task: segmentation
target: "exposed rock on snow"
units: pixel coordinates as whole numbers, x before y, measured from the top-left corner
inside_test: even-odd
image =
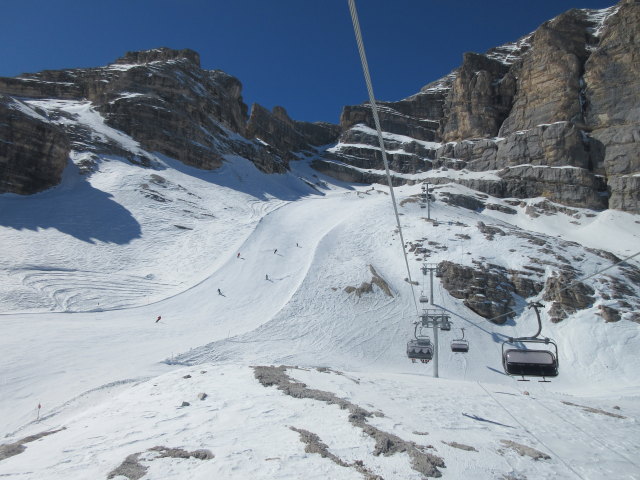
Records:
[[[209,450],[203,449],[195,450],[190,452],[180,448],[172,448],[161,446],[157,446],[149,449],[145,452],[134,453],[126,457],[122,463],[108,474],[107,478],[110,479],[120,476],[124,476],[130,480],[137,480],[145,476],[149,467],[143,464],[143,461],[147,463],[159,458],[166,458],[183,459],[194,458],[200,460],[209,460],[215,457]]]
[[[580,405],[567,401],[562,401],[562,403],[568,405],[578,407],[589,413],[594,413],[603,415],[615,418],[623,419],[627,418],[625,416],[604,411],[604,410],[596,408]],[[615,408],[617,407],[612,407]]]
[[[565,269],[557,275],[548,278],[545,287],[544,300],[552,303],[549,313],[551,317],[551,321],[556,322],[563,320],[576,311],[590,307],[595,301],[594,296],[595,292],[593,288],[580,282],[575,283],[571,283],[575,276]]]
[[[372,265],[369,266],[370,271],[373,276],[370,282],[364,282],[358,287],[348,286],[343,289],[347,293],[355,293],[359,297],[366,293],[373,293],[373,285],[375,285],[383,291],[387,296],[392,297],[394,296],[392,292],[388,283],[380,276]]]
[[[443,441],[441,442],[452,447],[467,451],[479,452],[478,451],[475,447],[474,447],[460,443],[454,441],[450,442]]]
[[[54,430],[46,431],[23,438],[12,443],[0,445],[0,461],[13,456],[20,454],[26,450],[24,444],[32,442],[49,435],[54,434],[60,431],[64,430],[64,427],[59,429]]]
[[[363,474],[366,480],[385,480],[381,476],[373,474],[370,470],[365,467],[362,461],[357,460],[351,464],[344,461],[334,454],[329,451],[329,447],[324,443],[321,440],[319,436],[307,430],[294,427],[290,427],[291,430],[299,433],[301,442],[305,444],[305,452],[319,454],[321,457],[329,459],[338,465],[343,467],[352,468]]]
[[[428,477],[441,477],[441,472],[437,469],[445,467],[443,459],[430,453],[424,453],[415,443],[403,440],[395,435],[381,430],[367,423],[367,418],[376,415],[347,400],[337,397],[334,393],[309,388],[303,383],[294,381],[286,372],[288,367],[283,366],[275,367],[258,366],[253,368],[256,379],[265,387],[275,386],[286,394],[295,398],[307,398],[321,401],[331,404],[336,404],[350,412],[349,421],[352,425],[360,428],[376,441],[373,455],[390,455],[401,452],[406,452],[411,459],[411,465],[413,469]],[[319,438],[307,431],[306,439],[318,449],[318,453],[326,451],[326,445],[319,442]]]
[[[485,318],[491,319],[495,324],[504,324],[514,313],[510,310],[514,303],[513,293],[519,295],[524,298],[528,298],[542,291],[543,284],[529,277],[529,273],[522,271],[511,271],[499,266],[478,264],[475,268],[444,261],[439,264],[442,274],[442,285],[453,297],[463,299],[465,306]]]
[[[535,460],[541,460],[539,459],[548,460],[552,458],[545,453],[528,446],[509,440],[501,440],[501,443],[507,447],[515,451],[522,456],[528,456]]]

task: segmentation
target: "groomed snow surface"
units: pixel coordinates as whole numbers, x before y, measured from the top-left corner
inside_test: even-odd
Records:
[[[454,329],[440,334],[440,379],[432,379],[433,365],[408,362],[404,352],[417,318],[387,188],[347,185],[318,175],[302,160],[286,175],[262,175],[248,160],[229,157],[221,169],[206,173],[156,155],[152,168],[142,168],[117,158],[99,158],[93,175],[83,177],[71,163],[61,186],[31,197],[0,195],[0,306],[0,432],[6,445],[43,431],[64,430],[24,443],[25,451],[0,461],[0,477],[16,479],[104,479],[133,454],[147,479],[205,478],[364,479],[355,462],[384,479],[421,479],[407,453],[374,456],[375,440],[348,421],[350,412],[321,400],[295,398],[255,380],[253,365],[288,365],[287,375],[315,389],[329,392],[379,416],[368,417],[368,423],[443,458],[442,478],[507,479],[640,479],[640,337],[638,324],[625,320],[607,325],[596,313],[597,305],[554,325],[545,319],[543,334],[558,341],[561,374],[550,383],[518,382],[502,373],[500,348],[504,337],[534,334],[535,316],[520,305],[516,319],[499,327],[472,313],[435,281],[434,302],[450,312]],[[430,213],[440,224],[427,223],[416,201],[408,201],[400,209],[405,241],[432,240],[448,248],[435,250],[429,262],[447,260],[468,265],[478,258],[510,268],[521,268],[530,245],[514,235],[488,240],[476,228],[477,222],[544,233],[552,246],[556,236],[627,257],[640,245],[638,216],[609,211],[577,220],[564,214],[531,218],[520,207],[514,216],[492,210],[479,213],[435,202]],[[606,266],[607,261],[576,246],[564,254],[582,258],[576,268],[586,275]],[[313,432],[345,466],[306,449],[299,433],[289,427]],[[371,265],[388,284],[393,296],[376,287],[360,296],[343,289],[371,281]],[[213,459],[163,457],[155,447],[210,450]],[[451,353],[447,346],[463,326],[472,346],[468,354]],[[425,287],[416,257],[409,258],[417,294]],[[416,199],[420,185],[397,188],[398,200]],[[439,189],[465,193],[465,188],[449,184]]]

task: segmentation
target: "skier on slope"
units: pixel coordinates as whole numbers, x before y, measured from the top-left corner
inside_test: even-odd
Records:
[[[220,288],[217,289],[219,295],[222,295]]]
[[[156,323],[157,323],[161,320],[161,316],[158,316],[155,322]]]

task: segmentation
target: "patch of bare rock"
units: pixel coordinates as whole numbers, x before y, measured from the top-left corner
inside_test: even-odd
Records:
[[[441,457],[422,451],[422,447],[413,442],[404,440],[397,436],[379,429],[367,423],[367,419],[375,415],[380,417],[381,413],[372,413],[349,401],[338,397],[331,392],[308,388],[306,384],[294,380],[288,375],[286,366],[254,366],[254,374],[257,380],[265,387],[274,386],[286,394],[294,398],[304,398],[317,400],[330,404],[334,404],[349,411],[349,421],[352,425],[361,429],[366,434],[375,440],[373,455],[377,456],[381,454],[387,456],[397,453],[407,453],[411,460],[411,467],[418,472],[427,477],[438,477],[442,475],[439,469],[445,467],[444,461]],[[302,434],[301,440],[309,445],[308,441],[315,446],[311,447],[319,453],[324,451],[318,437],[313,437],[311,431]]]
[[[143,460],[147,462],[160,458],[175,458],[182,459],[195,458],[201,460],[209,460],[215,457],[209,450],[203,449],[194,450],[190,452],[180,448],[173,448],[161,446],[157,446],[149,449],[145,452],[140,452],[132,454],[126,457],[122,463],[108,474],[107,479],[111,479],[118,476],[123,476],[131,480],[137,480],[141,478],[146,474],[148,467],[142,463],[143,459],[140,458],[143,454],[148,452],[152,454]]]
[[[54,434],[65,429],[64,427],[59,429],[41,432],[37,434],[31,435],[21,439],[9,444],[0,445],[0,461],[5,459],[19,454],[24,452],[26,448],[24,444],[32,442],[49,435]]]

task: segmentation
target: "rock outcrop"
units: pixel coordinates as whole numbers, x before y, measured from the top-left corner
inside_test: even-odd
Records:
[[[279,106],[274,107],[272,112],[257,104],[253,104],[247,126],[247,137],[252,138],[258,138],[277,151],[279,155],[288,160],[293,160],[297,158],[295,153],[305,150],[312,150],[314,146],[320,146],[335,143],[340,133],[340,126],[322,122],[313,123],[307,122],[299,122],[291,119],[284,108]]]
[[[496,136],[502,123],[509,113],[516,87],[515,77],[509,71],[509,67],[503,63],[487,56],[468,52],[464,54],[463,63],[458,72],[445,103],[444,116],[447,120],[442,129],[441,135],[443,140],[447,142],[460,140],[468,138],[489,137]]]
[[[59,183],[69,155],[70,145],[64,133],[54,124],[21,101],[4,95],[0,95],[0,193],[32,194],[49,188]]]
[[[443,286],[451,296],[462,300],[467,307],[479,315],[497,324],[503,324],[514,314],[510,309],[515,303],[514,294],[526,298],[537,294],[544,288],[541,283],[527,277],[525,272],[508,271],[502,267],[495,265],[485,265],[479,264],[474,268],[446,261],[439,264],[439,268],[442,274],[441,281]]]
[[[585,110],[585,120],[591,131],[590,136],[594,145],[594,161],[603,167],[607,177],[611,195],[609,206],[613,208],[640,213],[640,181],[638,176],[640,167],[640,2],[633,0],[624,0],[605,18],[600,35],[600,42],[585,64],[584,82]]]
[[[499,136],[505,136],[514,132],[531,129],[541,124],[562,121],[583,122],[581,99],[581,78],[585,62],[589,53],[587,47],[596,43],[597,39],[590,34],[589,29],[595,27],[585,10],[571,10],[543,24],[535,31],[531,39],[531,48],[511,69],[512,73],[517,79],[517,91],[511,112],[500,128]]]

